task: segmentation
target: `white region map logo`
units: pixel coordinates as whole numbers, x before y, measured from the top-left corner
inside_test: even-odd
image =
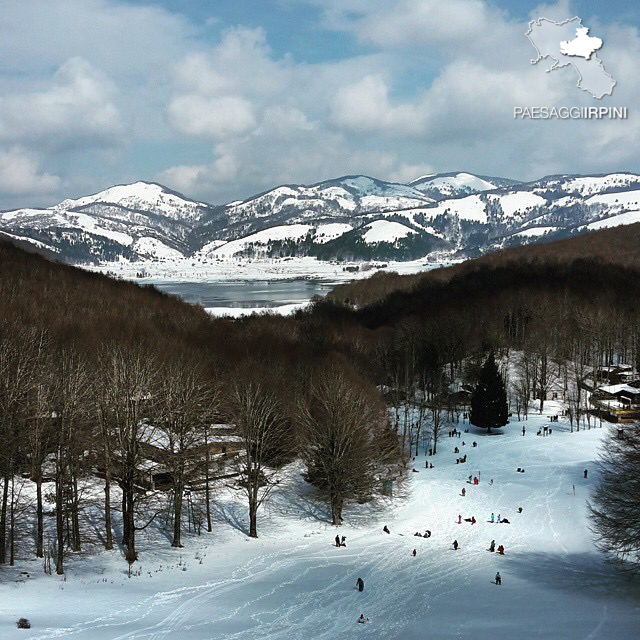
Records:
[[[551,58],[554,62],[547,72],[553,71],[570,65],[574,68],[578,76],[577,87],[588,92],[596,99],[600,99],[607,95],[611,95],[616,84],[615,80],[605,69],[602,62],[595,53],[603,47],[603,42],[600,38],[589,36],[589,28],[583,26],[580,17],[575,17],[559,23],[542,17],[537,20],[531,21],[526,35],[536,50],[539,56],[530,62],[535,65],[544,58]]]

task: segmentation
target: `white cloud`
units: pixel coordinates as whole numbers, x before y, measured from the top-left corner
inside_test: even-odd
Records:
[[[388,88],[383,78],[378,75],[368,75],[355,83],[341,88],[336,93],[331,108],[331,119],[339,127],[358,132],[374,132],[404,136],[414,135],[423,131],[425,112],[419,105],[407,103],[394,106],[389,102]]]
[[[116,90],[106,76],[83,59],[78,57],[70,59],[59,68],[52,78],[51,87],[44,91],[7,96],[0,99],[0,139],[25,143],[30,142],[58,149],[88,145],[110,146],[119,142],[124,130],[119,111],[111,99]]]
[[[543,173],[637,169],[640,159],[640,125],[635,118],[618,122],[514,122],[512,107],[531,105],[591,105],[594,100],[577,89],[570,69],[548,73],[529,62],[536,52],[526,38],[527,19],[516,20],[488,0],[305,0],[325,10],[323,25],[333,31],[325,58],[306,63],[287,53],[275,53],[268,43],[284,41],[265,29],[239,26],[219,31],[212,15],[213,30],[155,6],[117,0],[59,0],[54,3],[27,0],[7,4],[0,16],[0,137],[5,149],[18,149],[33,178],[34,196],[49,189],[95,190],[124,180],[153,177],[196,198],[219,202],[244,197],[281,183],[317,181],[342,174],[362,173],[402,181],[433,171],[463,170],[530,179]],[[635,73],[640,41],[636,28],[601,23],[582,15],[592,35],[603,39],[601,54],[608,72],[619,81],[610,104],[632,107],[640,101],[640,81]],[[568,0],[533,8],[531,16],[562,20],[575,15]],[[342,50],[334,48],[341,37],[349,45]]]
[[[46,173],[41,173],[36,159],[25,150],[19,147],[13,147],[7,150],[0,149],[0,192],[5,192],[12,195],[31,194],[49,194],[55,191],[60,185],[60,178]]]
[[[175,97],[168,106],[168,114],[170,122],[177,130],[191,135],[220,140],[233,136],[244,135],[248,133],[256,127],[256,122],[251,104],[245,99],[235,96],[225,96],[217,98],[207,98],[194,94]]]

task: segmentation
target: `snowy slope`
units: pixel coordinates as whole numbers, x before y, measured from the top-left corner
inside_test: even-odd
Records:
[[[591,223],[580,228],[580,230],[594,230],[632,224],[640,222],[640,211],[631,211],[614,216]]]
[[[410,463],[403,498],[383,499],[368,505],[348,505],[345,524],[338,529],[327,524],[328,508],[314,501],[295,465],[259,514],[259,539],[248,539],[245,533],[247,515],[241,493],[220,490],[214,499],[214,533],[184,538],[184,549],[171,549],[166,538],[149,530],[140,534],[138,574],[127,579],[126,564],[119,550],[70,560],[67,578],[43,575],[39,561],[19,561],[15,568],[5,568],[0,585],[0,636],[3,640],[85,638],[92,640],[191,640],[290,639],[339,640],[356,638],[422,640],[543,638],[553,640],[628,640],[637,637],[639,589],[597,553],[590,534],[586,501],[597,480],[595,461],[605,430],[600,428],[571,433],[561,417],[548,438],[534,435],[546,416],[532,415],[528,422],[511,424],[500,437],[473,432],[451,440],[445,436],[427,472],[423,455]],[[31,619],[32,629],[17,631],[13,622],[21,615]],[[455,465],[454,445],[468,453],[468,464]],[[492,539],[506,547],[505,556],[486,551]],[[508,518],[512,524],[488,523],[491,512]],[[347,548],[332,547],[336,532],[346,536]],[[477,524],[457,524],[459,513],[463,518],[476,516]],[[469,474],[480,476],[479,486],[465,484]],[[357,577],[364,579],[364,593],[354,588]],[[432,531],[430,539],[414,537],[414,532]],[[370,619],[364,626],[355,622],[361,612]],[[497,570],[502,575],[502,587],[492,583]],[[462,547],[456,553],[450,545],[455,538]],[[556,414],[561,407],[550,404],[548,411]],[[589,479],[583,479],[582,469],[589,469]]]
[[[491,178],[463,172],[454,173],[436,174],[422,176],[407,184],[412,187],[436,199],[442,199],[452,197],[460,197],[466,195],[488,191],[501,187],[517,184],[517,181],[500,178]]]
[[[22,209],[0,213],[0,230],[30,238],[34,242],[41,242],[73,261],[87,262],[96,260],[145,259],[156,257],[161,260],[182,258],[187,251],[187,240],[191,227],[208,209],[208,205],[191,201],[157,184],[138,182],[130,185],[120,185],[83,198],[66,200],[47,209]]]
[[[272,257],[319,255],[323,260],[340,259],[412,260],[446,252],[456,258],[479,254],[516,244],[544,241],[532,228],[554,228],[554,239],[607,226],[635,222],[634,212],[640,210],[640,175],[627,173],[587,176],[563,175],[549,176],[529,183],[459,172],[424,176],[404,185],[359,175],[346,176],[309,185],[282,185],[253,197],[216,206],[192,200],[158,184],[143,182],[115,186],[90,196],[66,200],[48,209],[22,209],[0,213],[0,231],[49,247],[65,260],[86,263],[146,260],[179,261],[213,255],[219,260],[232,258],[255,247],[263,254]],[[374,246],[369,233],[364,241],[372,249],[358,254],[358,231],[370,223],[383,220],[408,227],[404,239],[392,249]],[[272,252],[271,244],[285,241],[287,250]],[[281,229],[279,237],[269,238],[269,229]]]
[[[373,244],[382,242],[393,243],[399,239],[404,238],[411,234],[415,234],[417,232],[400,223],[386,220],[379,220],[367,224],[364,228],[365,230],[362,236],[365,243],[369,244]]]
[[[269,228],[237,240],[230,241],[219,247],[207,252],[207,255],[211,257],[232,257],[237,254],[241,253],[252,247],[258,251],[262,248],[266,249],[270,243],[277,241],[298,240],[306,236],[313,230],[313,226],[301,224],[294,224],[292,225],[283,225]]]
[[[209,205],[189,200],[159,184],[140,181],[132,184],[114,186],[92,195],[75,199],[68,199],[53,207],[56,210],[66,210],[82,208],[90,204],[115,204],[127,209],[138,211],[150,212],[177,220],[186,220],[195,221],[201,216],[203,211]]]

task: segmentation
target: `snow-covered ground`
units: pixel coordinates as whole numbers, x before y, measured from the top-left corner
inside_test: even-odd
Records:
[[[223,259],[183,259],[164,262],[146,261],[111,263],[97,266],[87,265],[86,269],[110,274],[120,278],[154,284],[153,280],[183,282],[210,282],[236,280],[260,281],[267,280],[327,279],[341,281],[370,277],[375,271],[361,262],[343,263],[321,261],[312,257],[294,257],[274,259],[247,259],[243,258]],[[444,254],[431,262],[424,259],[402,262],[388,262],[382,270],[408,274],[451,265],[461,260],[451,260],[449,255]],[[345,270],[350,266],[359,268],[356,272]],[[143,279],[137,276],[141,273],[147,275]]]
[[[473,432],[454,439],[444,437],[428,471],[423,456],[410,463],[404,498],[380,499],[375,504],[351,506],[345,511],[346,523],[338,530],[327,523],[329,509],[312,500],[296,466],[260,513],[258,540],[246,537],[247,510],[238,494],[219,493],[214,510],[216,520],[213,533],[185,539],[185,549],[170,549],[168,539],[140,542],[139,574],[128,578],[121,551],[69,559],[67,579],[42,575],[40,561],[21,561],[15,569],[4,569],[0,585],[0,638],[75,638],[95,640],[206,639],[347,639],[360,637],[410,640],[428,638],[613,640],[636,638],[640,616],[640,589],[603,560],[592,543],[586,501],[598,477],[594,462],[606,428],[570,433],[562,417],[549,437],[535,436],[538,427],[548,423],[545,416],[532,416],[527,422],[511,424],[501,436]],[[17,630],[14,622],[22,615],[32,621],[31,631]],[[504,557],[486,551],[492,539],[506,548]],[[348,538],[346,549],[332,546],[337,531]],[[465,465],[455,465],[454,446],[468,455]],[[512,524],[488,523],[491,512],[508,518]],[[476,516],[477,524],[457,524],[459,513],[463,518]],[[465,484],[469,474],[481,476],[479,486]],[[548,403],[544,414],[558,414],[560,406]],[[363,594],[354,589],[358,576],[366,582]],[[414,537],[415,532],[433,531],[430,539]],[[364,626],[355,622],[361,612],[370,619]],[[497,570],[502,574],[502,587],[492,583]],[[458,552],[451,550],[454,538],[461,544]]]
[[[205,310],[211,315],[217,317],[228,317],[237,318],[250,315],[266,313],[280,315],[290,315],[294,313],[298,310],[306,307],[309,303],[294,303],[270,307],[206,307]]]

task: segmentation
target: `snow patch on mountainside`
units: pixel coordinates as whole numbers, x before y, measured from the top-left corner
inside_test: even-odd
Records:
[[[579,230],[594,230],[608,228],[636,223],[640,221],[640,211],[630,211],[621,214],[594,222],[579,228]]]
[[[498,195],[487,195],[490,200],[497,200],[500,204],[502,210],[506,216],[511,217],[518,213],[524,213],[538,206],[542,206],[546,204],[546,200],[542,197],[536,194],[524,191],[519,191],[510,194],[497,196]]]
[[[566,191],[576,192],[583,196],[595,194],[614,188],[624,188],[639,181],[639,176],[634,174],[619,173],[615,173],[604,176],[584,177],[569,178],[565,181],[563,186]]]
[[[142,257],[161,260],[178,260],[184,257],[182,253],[168,246],[156,238],[144,236],[140,238],[133,244],[132,249]]]
[[[94,203],[116,204],[130,209],[144,211],[152,211],[176,220],[194,220],[198,218],[200,209],[206,207],[206,204],[188,200],[168,191],[159,184],[142,182],[137,182],[132,184],[115,186],[95,194],[77,199],[68,199],[53,207],[55,210],[76,209]]]
[[[515,236],[526,237],[528,238],[533,237],[538,237],[558,230],[558,227],[552,226],[543,226],[539,227],[531,227],[523,230],[513,235]]]
[[[228,242],[208,254],[215,257],[231,257],[246,250],[252,245],[257,248],[261,247],[266,248],[268,244],[275,241],[298,240],[304,237],[315,228],[311,225],[297,224],[291,225],[283,225],[269,228],[239,239]]]
[[[314,241],[318,244],[323,244],[332,240],[352,230],[351,225],[344,223],[328,223],[330,224],[321,225],[317,228],[314,237]]]
[[[440,215],[452,215],[457,217],[461,220],[475,221],[476,222],[487,223],[488,219],[485,203],[479,195],[472,195],[462,198],[445,200],[439,203],[436,207],[424,209],[425,217],[431,217],[432,219]]]
[[[368,230],[363,234],[362,238],[366,244],[372,244],[382,242],[392,243],[400,239],[416,233],[415,231],[404,225],[395,221],[379,220],[368,224],[364,228]]]
[[[636,208],[640,207],[640,190],[634,190],[630,191],[610,193],[593,196],[586,200],[586,204],[590,205],[597,204],[601,204],[611,208]]]
[[[452,176],[432,177],[434,176],[424,176],[408,184],[419,189],[422,185],[424,187],[428,186],[431,189],[436,189],[444,196],[452,195],[461,191],[478,192],[492,190],[497,186],[488,181],[468,173],[462,172]]]

